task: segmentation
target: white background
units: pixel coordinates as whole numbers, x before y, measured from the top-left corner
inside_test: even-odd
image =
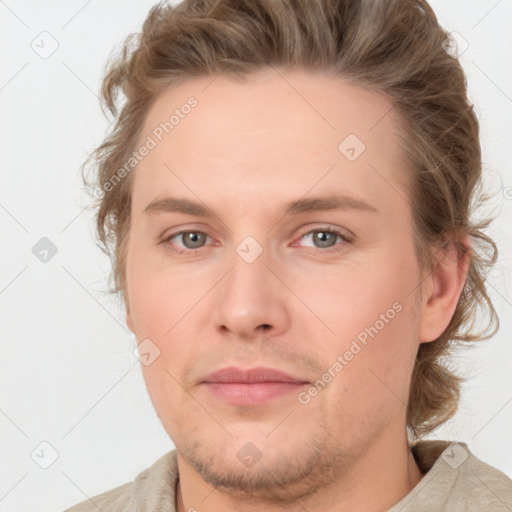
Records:
[[[129,33],[139,29],[153,1],[90,1],[47,2],[5,0],[0,2],[1,57],[0,62],[1,176],[0,199],[1,242],[0,306],[1,310],[0,408],[0,512],[12,512],[24,510],[57,511],[130,480],[173,446],[158,420],[147,395],[138,362],[133,355],[134,338],[126,328],[120,303],[105,293],[110,263],[95,244],[92,219],[81,185],[79,167],[88,153],[101,141],[108,124],[100,112],[97,95],[105,62],[111,50]],[[480,117],[485,166],[491,192],[496,193],[493,212],[497,217],[491,232],[500,247],[500,261],[489,280],[490,291],[503,325],[498,335],[475,350],[462,354],[456,363],[471,379],[465,388],[460,413],[435,435],[440,438],[467,442],[474,454],[512,477],[512,346],[511,239],[507,238],[512,220],[512,61],[512,0],[438,0],[431,2],[444,27],[460,33],[470,45],[461,57],[468,79],[470,95]],[[59,44],[56,52],[44,60],[30,46],[44,30]],[[40,262],[31,249],[45,235],[59,250],[47,263]],[[58,452],[58,459],[47,469],[42,469],[30,456],[35,449],[41,463],[51,460],[51,448],[38,445],[45,440]]]

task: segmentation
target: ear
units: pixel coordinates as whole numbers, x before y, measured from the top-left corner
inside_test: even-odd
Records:
[[[422,284],[422,305],[421,320],[419,328],[419,343],[434,341],[443,333],[449,324],[452,318],[465,282],[470,261],[471,243],[469,236],[465,235],[460,240],[460,244],[452,242],[445,247],[436,251],[435,255],[437,262],[436,266],[424,280]],[[461,244],[465,250],[460,249]]]

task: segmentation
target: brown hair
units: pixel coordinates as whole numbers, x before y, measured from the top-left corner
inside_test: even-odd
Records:
[[[448,34],[440,27],[430,6],[423,0],[188,0],[175,7],[162,2],[151,8],[140,34],[130,34],[120,52],[111,59],[103,82],[102,101],[114,117],[115,124],[109,135],[84,164],[94,163],[94,184],[85,179],[97,199],[97,234],[103,250],[112,257],[114,285],[111,291],[121,293],[127,307],[125,280],[126,251],[130,222],[132,172],[113,187],[105,186],[133,154],[146,114],[155,98],[171,85],[192,77],[223,73],[246,78],[250,73],[269,66],[293,67],[339,74],[355,83],[387,95],[404,125],[404,146],[411,171],[410,202],[412,206],[417,253],[422,268],[433,269],[432,248],[451,241],[458,242],[462,234],[469,234],[472,243],[468,275],[454,314],[446,330],[437,340],[420,345],[413,371],[407,417],[408,430],[415,438],[428,433],[449,419],[457,410],[462,379],[442,363],[456,345],[488,338],[498,330],[498,318],[485,286],[486,275],[497,258],[496,244],[483,231],[491,221],[472,222],[469,215],[488,198],[481,192],[481,156],[478,121],[467,96],[465,76],[458,60],[445,51]],[[475,328],[476,311],[481,308],[489,316],[486,327],[477,332]],[[118,108],[118,93],[124,94],[124,103]]]

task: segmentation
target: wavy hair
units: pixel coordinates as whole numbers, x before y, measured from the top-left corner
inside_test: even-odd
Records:
[[[354,83],[387,96],[405,127],[403,145],[410,169],[410,195],[418,260],[422,268],[433,269],[433,249],[468,234],[471,240],[470,260],[467,278],[451,321],[441,336],[432,342],[420,344],[412,374],[407,416],[408,432],[416,438],[430,432],[453,416],[457,409],[463,380],[443,363],[455,347],[491,337],[499,329],[498,317],[486,289],[486,277],[497,257],[496,244],[484,231],[491,219],[475,223],[469,217],[488,197],[482,191],[482,167],[478,120],[468,99],[466,79],[458,59],[445,50],[450,43],[449,34],[441,28],[431,7],[422,0],[186,0],[175,6],[161,1],[150,10],[140,33],[130,34],[107,64],[101,92],[102,107],[113,119],[113,125],[103,142],[89,156],[81,171],[91,166],[95,172],[92,179],[83,173],[84,183],[93,192],[97,235],[102,248],[111,258],[113,269],[111,293],[120,293],[127,307],[125,265],[130,223],[132,172],[112,187],[108,185],[133,153],[147,112],[158,95],[174,84],[198,76],[223,74],[243,78],[262,68],[275,66],[336,73]],[[486,326],[477,331],[477,309],[487,318]]]

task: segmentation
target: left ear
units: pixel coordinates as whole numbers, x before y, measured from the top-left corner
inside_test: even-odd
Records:
[[[434,341],[443,333],[449,324],[455,310],[465,282],[470,261],[471,243],[469,236],[465,235],[459,239],[460,243],[450,242],[445,247],[435,250],[435,256],[437,263],[422,284],[423,293],[421,319],[419,330],[419,343]]]

